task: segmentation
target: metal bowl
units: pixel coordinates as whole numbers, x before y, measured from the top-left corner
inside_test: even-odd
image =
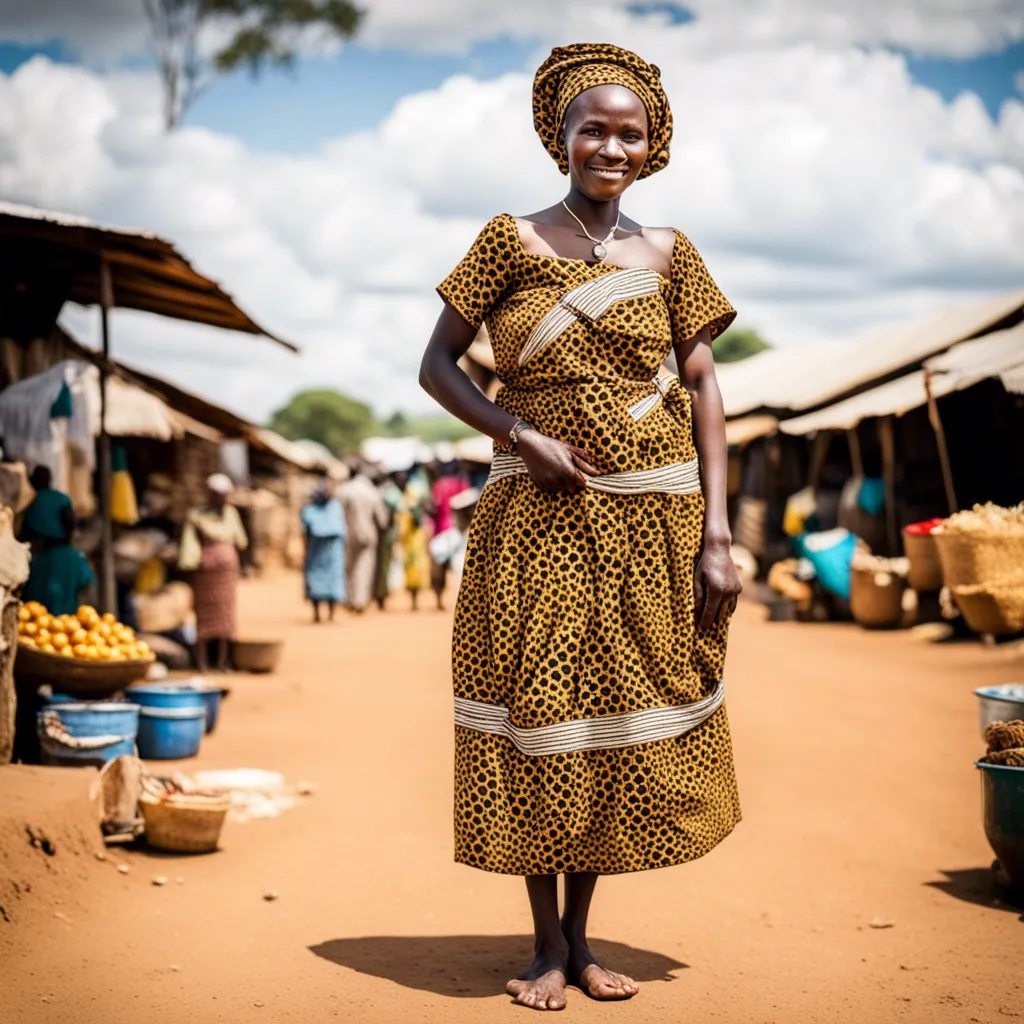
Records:
[[[980,687],[973,691],[979,701],[979,719],[980,729],[983,739],[986,728],[993,722],[1004,721],[1024,720],[1024,684],[1012,683],[993,686]]]

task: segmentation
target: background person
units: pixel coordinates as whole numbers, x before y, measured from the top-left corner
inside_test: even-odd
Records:
[[[302,510],[301,517],[305,541],[304,578],[306,598],[312,603],[314,623],[321,623],[321,604],[327,603],[329,621],[334,621],[336,606],[346,600],[346,569],[345,546],[347,526],[341,503],[333,497],[330,481],[324,480],[318,484],[310,501]]]
[[[207,503],[188,512],[183,530],[179,555],[179,569],[190,573],[194,597],[197,636],[196,661],[199,671],[206,671],[209,665],[209,648],[214,647],[214,669],[226,672],[230,666],[230,642],[237,637],[237,591],[240,572],[239,552],[248,547],[248,541],[238,510],[229,502],[235,486],[226,474],[218,473],[207,478]]]
[[[351,460],[350,467],[351,477],[338,488],[338,496],[343,509],[347,528],[346,549],[348,604],[353,612],[362,613],[373,598],[380,536],[390,520],[390,514],[378,489],[365,473],[362,463]]]

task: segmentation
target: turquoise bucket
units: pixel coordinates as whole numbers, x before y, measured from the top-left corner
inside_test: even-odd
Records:
[[[139,705],[112,701],[91,702],[62,702],[49,705],[37,713],[37,728],[43,764],[65,766],[101,766],[118,756],[134,754],[139,725]]]
[[[983,812],[985,833],[1014,894],[1024,897],[1024,768],[990,764],[979,760],[976,765],[982,772]]]

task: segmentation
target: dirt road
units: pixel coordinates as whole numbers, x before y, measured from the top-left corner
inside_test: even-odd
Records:
[[[451,711],[448,665],[449,615],[398,611],[316,628],[306,624],[295,577],[246,585],[243,616],[249,633],[286,636],[287,656],[278,676],[233,678],[221,725],[202,750],[202,767],[263,767],[317,783],[317,793],[278,819],[227,825],[219,854],[191,859],[128,853],[129,874],[119,874],[115,858],[82,867],[83,881],[56,906],[45,894],[20,900],[0,928],[0,1020],[6,1024],[209,1024],[247,1022],[483,1022],[526,1019],[501,992],[530,954],[529,921],[522,882],[452,864],[450,831]],[[991,855],[981,830],[975,759],[980,751],[972,687],[1024,675],[1020,659],[973,644],[925,647],[905,635],[867,634],[853,627],[770,625],[748,604],[737,615],[728,667],[729,697],[745,820],[720,848],[694,865],[602,881],[591,923],[606,961],[642,979],[641,995],[627,1005],[597,1005],[571,989],[567,1015],[580,1020],[745,1024],[1001,1022],[1024,1016],[1024,916],[993,901],[987,878]],[[159,889],[150,882],[158,874],[173,880]]]

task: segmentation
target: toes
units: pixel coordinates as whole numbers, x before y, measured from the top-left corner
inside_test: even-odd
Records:
[[[527,982],[517,979],[513,979],[508,982],[506,988],[507,993],[513,996],[519,996],[529,984]]]

